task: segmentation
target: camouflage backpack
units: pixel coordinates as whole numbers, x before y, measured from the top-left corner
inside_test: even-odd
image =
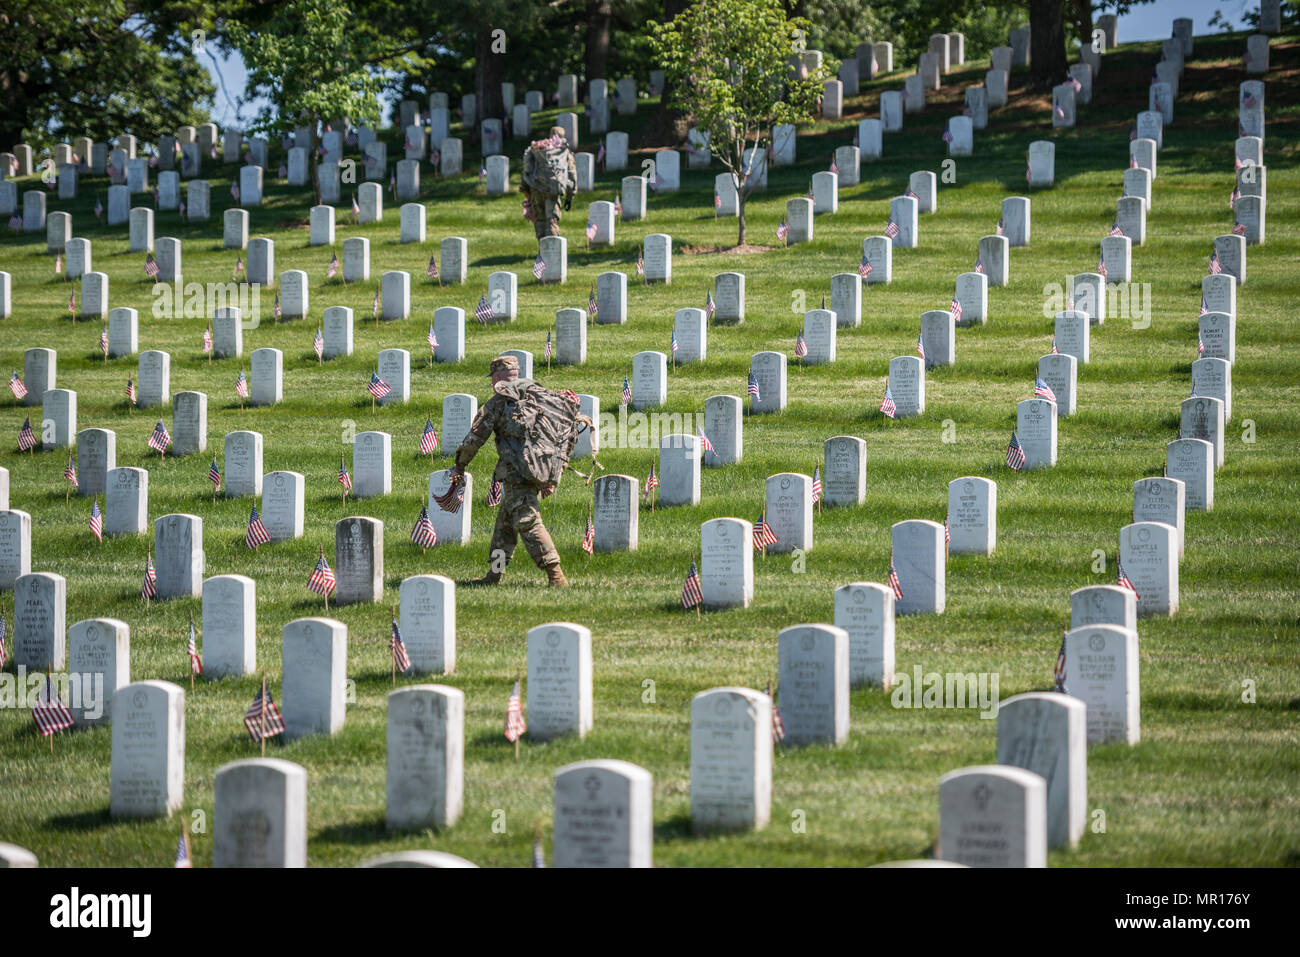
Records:
[[[555,143],[548,140],[539,142],[530,147],[525,156],[525,170],[529,184],[533,188],[544,194],[558,196],[564,195],[576,188],[576,184],[571,179],[566,146],[562,143]]]
[[[559,484],[562,474],[571,457],[576,440],[583,428],[593,428],[592,420],[579,412],[576,396],[547,389],[530,379],[520,379],[505,384],[497,390],[508,402],[507,418],[503,428],[508,440],[499,444],[499,454],[506,458],[524,480],[537,487]]]

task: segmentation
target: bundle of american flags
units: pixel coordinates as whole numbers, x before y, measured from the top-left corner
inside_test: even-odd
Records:
[[[411,532],[410,539],[414,544],[422,548],[435,547],[437,540],[436,533],[428,514],[427,505],[422,504],[421,512]]]
[[[1014,430],[1013,432],[1006,455],[1006,463],[1014,470],[1018,471],[1024,469],[1027,460],[1023,449]]]
[[[503,486],[502,482],[494,478],[490,482],[486,498],[486,505],[489,507],[498,507],[502,500]]]
[[[261,519],[255,504],[251,511],[244,545],[250,549],[255,549],[261,545],[270,542],[270,537]]]
[[[433,496],[433,500],[442,510],[453,514],[459,512],[465,496],[463,477],[459,477],[454,471],[448,475],[449,482],[447,490],[439,495]]]

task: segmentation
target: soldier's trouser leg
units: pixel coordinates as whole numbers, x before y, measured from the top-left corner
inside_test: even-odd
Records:
[[[503,501],[503,508],[509,506],[510,520],[529,555],[540,568],[544,569],[560,562],[558,553],[540,515],[538,493],[530,487],[515,489],[507,501]]]
[[[560,236],[560,231],[559,222],[561,217],[562,211],[561,201],[559,197],[547,197],[545,204],[547,231],[547,235]]]
[[[489,552],[489,560],[491,571],[503,572],[511,559],[517,543],[517,537],[510,510],[503,505],[498,509]]]
[[[546,236],[559,234],[552,232],[548,212],[551,204],[550,199],[547,195],[530,189],[529,194],[530,205],[534,215],[534,223],[535,235],[538,240]]]

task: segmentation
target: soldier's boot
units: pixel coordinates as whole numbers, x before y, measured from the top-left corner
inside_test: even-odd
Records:
[[[490,570],[481,578],[472,580],[468,583],[475,586],[499,584],[503,578],[503,573],[496,571]]]
[[[569,583],[558,561],[557,563],[545,567],[548,579],[548,586],[559,587],[569,587]]]

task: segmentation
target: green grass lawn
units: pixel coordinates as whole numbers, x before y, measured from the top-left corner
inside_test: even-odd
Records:
[[[269,177],[266,204],[251,212],[251,235],[276,239],[276,270],[305,269],[311,277],[311,320],[264,324],[244,337],[245,356],[264,345],[285,351],[284,402],[242,411],[232,388],[241,363],[201,356],[202,319],[154,319],[142,255],[127,252],[127,227],[102,227],[90,212],[106,181],[90,178],[72,204],[73,234],[94,240],[94,267],[110,275],[110,305],[141,310],[140,347],[172,354],[171,389],[208,393],[209,447],[220,459],[226,432],[251,428],[265,435],[264,470],[294,469],[307,475],[306,536],[249,553],[242,543],[251,500],[210,500],[207,454],[160,462],[145,443],[157,414],[127,411],[122,393],[136,359],[101,360],[98,322],[69,320],[65,279],[55,274],[42,234],[0,238],[0,267],[13,274],[14,315],[0,322],[0,370],[21,369],[24,348],[58,349],[58,385],[78,391],[78,426],[116,429],[118,463],[151,469],[150,516],[192,511],[205,519],[206,574],[243,573],[258,579],[259,661],[279,697],[281,627],[322,607],[304,585],[321,546],[333,558],[333,522],[360,513],[386,522],[385,603],[330,610],[350,628],[348,671],[357,689],[341,734],[267,747],[309,771],[309,862],[342,867],[396,849],[440,848],[485,865],[527,865],[535,821],[550,821],[553,771],[578,759],[625,758],[653,772],[657,865],[859,865],[928,855],[938,829],[937,779],[948,770],[995,761],[996,723],[971,710],[896,711],[881,690],[855,689],[847,744],[777,751],[771,824],[762,832],[697,839],[689,828],[689,700],[720,684],[761,687],[776,671],[778,629],[796,623],[833,621],[832,590],[851,580],[885,581],[894,521],[944,518],[948,481],[971,474],[998,481],[999,541],[994,556],[949,559],[946,614],[898,619],[896,671],[998,672],[1001,696],[1048,688],[1072,588],[1112,582],[1120,527],[1131,520],[1133,481],[1160,473],[1196,353],[1199,288],[1214,236],[1228,231],[1242,35],[1198,38],[1159,160],[1145,245],[1133,248],[1134,281],[1151,284],[1152,322],[1142,330],[1116,318],[1093,330],[1091,364],[1079,368],[1078,415],[1061,421],[1056,469],[1015,474],[1002,461],[1018,401],[1031,396],[1037,359],[1051,349],[1044,288],[1094,268],[1128,161],[1128,139],[1159,44],[1129,44],[1109,54],[1076,130],[1051,131],[1049,100],[1025,94],[1023,76],[938,195],[938,214],[920,217],[920,248],[894,252],[894,283],[864,291],[862,326],[840,331],[836,364],[790,371],[788,409],[746,422],[744,462],[703,472],[701,505],[642,512],[637,552],[589,557],[579,549],[590,494],[573,479],[542,507],[574,588],[550,591],[521,548],[502,588],[459,590],[457,673],[428,679],[462,688],[467,698],[464,817],[451,830],[388,836],[384,829],[388,615],[403,577],[432,571],[462,581],[483,574],[493,514],[481,501],[495,456],[489,447],[477,459],[472,543],[422,552],[407,541],[432,465],[415,454],[424,421],[452,391],[487,397],[486,361],[508,347],[541,352],[557,308],[583,305],[598,272],[620,268],[631,278],[628,324],[590,329],[586,365],[538,373],[547,385],[597,394],[613,410],[635,351],[667,348],[675,309],[702,305],[714,274],[738,269],[748,276],[745,324],[710,329],[707,361],[671,372],[666,412],[701,412],[709,394],[743,394],[750,355],[768,349],[792,352],[803,309],[817,306],[834,273],[855,270],[864,236],[878,234],[912,170],[941,170],[945,118],[961,112],[961,89],[982,81],[986,60],[961,66],[841,197],[838,215],[818,218],[814,243],[745,256],[677,254],[671,286],[638,286],[633,266],[642,236],[666,231],[677,245],[733,245],[737,222],[712,217],[712,171],[683,171],[683,191],[651,200],[646,221],[619,225],[615,250],[583,250],[584,206],[562,222],[570,249],[568,285],[539,287],[529,273],[536,246],[515,194],[487,200],[475,184],[478,154],[466,155],[466,176],[424,180],[429,243],[401,246],[391,194],[383,223],[337,231],[371,238],[371,283],[324,281],[330,250],[307,247],[308,191]],[[1141,621],[1142,743],[1089,750],[1088,810],[1104,812],[1105,830],[1049,857],[1053,865],[1280,865],[1300,863],[1297,453],[1300,449],[1296,264],[1299,260],[1300,46],[1275,37],[1267,90],[1268,244],[1249,248],[1248,284],[1239,291],[1234,406],[1213,512],[1188,514],[1178,615]],[[59,735],[53,757],[25,710],[0,711],[0,839],[31,848],[45,865],[170,866],[179,823],[109,819],[110,729]],[[133,677],[186,681],[186,622],[199,600],[140,603],[146,539],[92,539],[85,498],[64,504],[64,451],[17,455],[14,439],[28,410],[0,408],[12,506],[33,514],[33,568],[68,577],[67,623],[105,615],[131,624]],[[868,444],[866,505],[821,513],[802,574],[787,556],[756,560],[753,606],[699,617],[677,606],[702,521],[721,516],[757,517],[766,475],[818,465],[825,437],[857,434]],[[1026,147],[1035,138],[1057,141],[1056,187],[1034,191],[1032,245],[1011,251],[1011,285],[989,291],[990,322],[957,332],[957,366],[929,372],[924,416],[889,422],[877,411],[890,357],[914,354],[921,311],[947,307],[957,273],[971,269],[979,237],[994,232],[1003,197],[1023,194]],[[550,620],[582,623],[593,631],[595,728],[585,739],[523,744],[518,761],[500,731],[515,672],[525,665],[525,631]],[[184,817],[212,813],[213,773],[225,763],[257,754],[241,723],[259,681],[252,678],[199,683],[188,697]],[[901,77],[897,72],[849,100],[844,121],[811,123],[800,138],[798,166],[777,168],[749,206],[750,242],[773,245],[786,198],[797,196]],[[496,269],[520,275],[517,322],[469,329],[466,361],[429,369],[425,332],[436,306],[472,308]],[[198,224],[159,212],[154,235],[183,238],[186,281],[228,281],[236,255],[220,246],[231,168],[211,165],[213,218]],[[393,494],[342,506],[334,476],[348,425],[393,433]],[[412,402],[372,412],[365,385],[380,348],[412,351]],[[319,367],[311,350],[317,319],[327,305],[351,305],[357,318],[354,355]],[[378,324],[368,318],[377,276],[392,268],[412,273],[412,318]],[[431,249],[450,234],[469,240],[468,284],[440,288],[423,274]],[[600,456],[608,471],[645,477],[653,451],[609,448]],[[607,173],[581,202],[613,198],[621,173]],[[210,833],[192,836],[197,864],[210,862]],[[1257,701],[1242,703],[1244,680],[1255,683]]]

